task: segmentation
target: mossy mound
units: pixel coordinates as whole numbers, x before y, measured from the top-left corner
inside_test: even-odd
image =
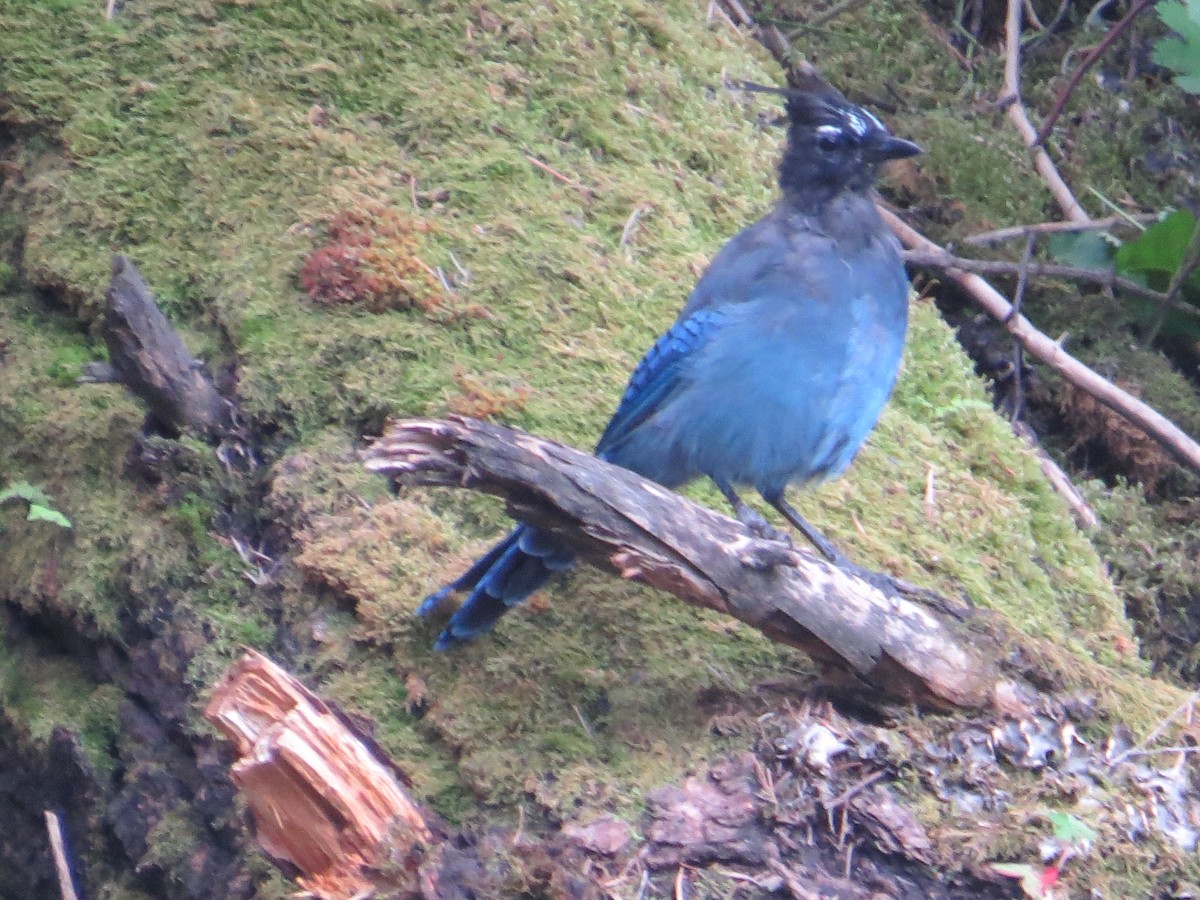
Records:
[[[323,693],[377,722],[379,741],[413,776],[418,797],[452,819],[529,812],[556,821],[599,806],[634,815],[644,792],[738,743],[729,713],[779,702],[780,684],[810,670],[805,659],[740,626],[586,570],[507,617],[495,635],[458,654],[432,654],[435,626],[412,619],[415,603],[485,547],[507,523],[497,503],[446,492],[413,492],[395,500],[358,465],[354,446],[389,417],[469,410],[580,446],[592,445],[640,354],[674,315],[706,261],[722,242],[770,206],[778,142],[770,101],[724,90],[723,74],[777,81],[757,46],[690,2],[503,3],[265,2],[131,3],[110,23],[89,3],[58,0],[0,10],[0,120],[9,130],[11,241],[16,274],[0,300],[0,327],[8,339],[0,366],[0,485],[19,478],[43,486],[74,524],[65,532],[1,509],[0,599],[32,616],[50,613],[106,646],[171,635],[187,667],[176,674],[190,702],[180,733],[205,737],[197,712],[205,692],[244,643],[282,658]],[[1178,702],[1170,692],[1153,695],[1121,608],[1094,550],[1001,419],[931,304],[917,301],[902,380],[881,425],[847,478],[797,499],[802,511],[861,562],[998,611],[1016,628],[1061,649],[1061,670],[1100,692],[1138,728]],[[142,476],[130,450],[142,412],[115,386],[73,386],[74,366],[100,351],[90,339],[114,249],[131,255],[196,354],[237,374],[237,393],[264,455],[253,488],[196,442],[151,441],[169,462],[162,480]],[[57,722],[91,735],[99,769],[115,772],[120,748],[103,737],[117,700],[96,674],[31,659],[13,636],[0,664],[2,714],[32,735]],[[928,171],[938,178],[963,164],[945,149],[971,145],[965,125],[936,101],[937,56],[910,45],[916,20],[904,3],[870,8],[900,85],[915,105],[896,128],[929,144]],[[851,83],[867,62],[843,46],[816,61]],[[981,149],[993,170],[1013,149],[1000,137]],[[347,246],[372,249],[369,267],[349,269]],[[149,858],[169,873],[176,857],[160,847]],[[1033,218],[1027,193],[1007,214]],[[27,691],[40,684],[35,716]]]

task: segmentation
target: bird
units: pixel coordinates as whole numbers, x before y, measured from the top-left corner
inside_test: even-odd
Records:
[[[757,537],[788,540],[737,494],[740,486],[750,486],[836,566],[850,562],[785,500],[785,488],[833,479],[846,469],[876,423],[897,377],[907,326],[909,284],[896,240],[875,209],[872,188],[884,163],[923,152],[917,144],[893,135],[876,116],[825,84],[783,88],[747,85],[746,89],[778,94],[785,100],[787,139],[778,168],[779,198],[767,214],[725,243],[697,282],[678,317],[642,358],[595,449],[596,456],[672,489],[706,476],[713,482],[748,529]],[[437,638],[435,649],[446,650],[489,631],[504,613],[575,562],[573,552],[550,532],[521,523],[457,579],[425,598],[416,612],[423,617],[439,609],[452,593],[469,592]]]

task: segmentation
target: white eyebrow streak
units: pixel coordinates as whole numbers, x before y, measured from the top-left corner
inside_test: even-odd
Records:
[[[852,110],[845,110],[845,117],[851,129],[857,136],[862,137],[871,129],[886,130],[881,121],[867,110],[857,107]]]
[[[855,111],[847,111],[846,117],[851,128],[855,134],[861,137],[867,133],[867,123]]]
[[[821,125],[816,129],[817,133],[827,135],[841,135],[843,132],[839,126],[826,124],[828,125]]]
[[[864,109],[861,111],[869,120],[875,128],[882,130],[886,130],[882,122],[873,114],[869,111]]]

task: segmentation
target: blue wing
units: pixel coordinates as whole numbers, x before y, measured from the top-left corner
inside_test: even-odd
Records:
[[[680,385],[689,360],[719,328],[725,316],[721,310],[709,308],[701,310],[687,318],[679,321],[663,334],[645,355],[633,373],[619,405],[597,444],[596,456],[614,462],[621,445],[637,428],[663,406]]]

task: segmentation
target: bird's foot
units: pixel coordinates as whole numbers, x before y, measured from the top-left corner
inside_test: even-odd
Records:
[[[922,593],[921,589],[905,581],[886,574],[865,568],[849,561],[844,555],[838,560],[833,563],[837,568],[869,584],[886,594],[896,596],[904,596]]]
[[[429,615],[439,609],[445,601],[454,591],[453,585],[447,585],[425,598],[415,611],[417,616],[423,618]]]
[[[784,543],[790,547],[792,542],[789,534],[774,527],[760,514],[748,506],[743,505],[737,512],[738,519],[743,523],[753,536],[760,539]]]

